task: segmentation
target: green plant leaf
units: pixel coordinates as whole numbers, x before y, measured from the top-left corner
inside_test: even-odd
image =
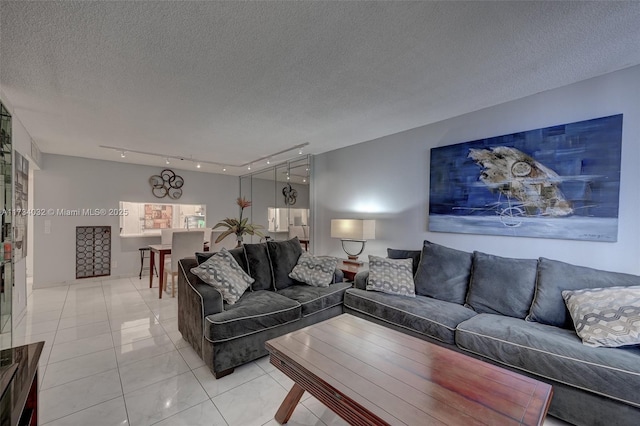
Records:
[[[215,243],[218,243],[222,241],[223,239],[232,234],[234,234],[234,232],[230,230],[226,230],[228,231],[225,231],[220,235],[216,238]]]

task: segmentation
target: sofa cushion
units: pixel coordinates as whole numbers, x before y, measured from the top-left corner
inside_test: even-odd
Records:
[[[213,343],[226,341],[249,335],[301,319],[301,307],[299,303],[272,291],[263,290],[245,293],[234,305],[225,305],[225,311],[207,316],[205,323],[205,338]]]
[[[368,290],[380,291],[386,293],[411,297],[415,297],[415,289],[412,271],[412,263],[411,259],[390,259],[369,255],[369,277],[366,288]]]
[[[289,275],[289,277],[299,282],[313,286],[322,287],[327,287],[333,282],[334,276],[334,271],[336,270],[338,259],[334,257],[325,256],[319,257],[314,256],[304,251],[298,259],[297,263]]]
[[[302,316],[305,317],[337,305],[342,305],[344,298],[344,294],[347,289],[351,287],[351,283],[337,283],[324,287],[315,287],[303,284],[295,285],[289,287],[278,291],[278,294],[287,297],[300,303],[302,307]]]
[[[640,345],[640,286],[633,287],[615,287],[570,291],[564,290],[562,294],[574,325],[576,332],[585,345],[595,346],[616,347],[631,345]]]
[[[508,317],[488,314],[480,314],[458,325],[456,333],[456,343],[460,348],[485,357],[497,362],[546,378],[640,407],[640,395],[637,391],[640,387],[640,347],[618,348],[595,348],[584,346],[574,331]]]
[[[245,255],[243,247],[238,247],[240,248],[235,248],[228,250],[242,269],[246,272],[248,272],[246,265]],[[202,263],[211,257],[211,256],[217,252],[196,252],[195,255],[198,265]]]
[[[540,257],[538,269],[538,275],[534,299],[529,314],[526,319],[530,321],[567,328],[572,328],[572,322],[561,294],[565,290],[575,290],[591,288],[600,288],[618,286],[640,286],[640,276],[604,271],[570,264]]]
[[[288,276],[297,264],[298,259],[302,253],[302,249],[298,237],[294,238],[286,241],[271,241],[267,242],[268,250],[271,261],[275,286],[277,290],[283,289],[299,283]]]
[[[206,261],[208,259],[216,253],[214,252],[196,252],[195,255],[198,266],[199,265]]]
[[[213,287],[220,292],[224,301],[232,305],[243,295],[245,291],[254,281],[245,271],[243,271],[231,254],[224,248],[221,251],[216,253],[204,262],[196,267],[192,268],[191,272],[197,276],[204,282]]]
[[[412,272],[415,276],[419,265],[422,252],[421,250],[407,250],[387,248],[387,257],[391,259],[412,259]]]
[[[247,267],[247,271],[251,277],[255,279],[255,281],[252,285],[251,289],[255,291],[262,290],[274,290],[273,277],[268,251],[266,243],[259,243],[255,244],[244,244],[243,248]]]
[[[474,252],[471,280],[465,304],[479,313],[499,314],[524,319],[528,314],[535,288],[537,264],[537,259],[517,259],[500,257],[479,252]]]
[[[461,322],[473,317],[477,313],[460,305],[423,296],[418,296],[410,298],[357,289],[348,289],[345,294],[344,305],[345,307],[412,331],[450,344],[454,344],[454,334],[456,326]]]
[[[460,304],[464,303],[469,283],[473,254],[446,247],[424,240],[420,263],[415,276],[416,294],[433,297],[437,299]]]

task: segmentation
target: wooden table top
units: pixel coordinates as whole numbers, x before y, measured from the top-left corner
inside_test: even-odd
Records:
[[[392,425],[471,425],[476,424],[523,425],[542,425],[552,394],[552,386],[527,377],[348,314],[344,314],[269,341],[265,344],[271,353],[271,362],[307,390],[308,383],[320,383],[330,399],[335,397],[342,404],[356,403],[385,423]]]

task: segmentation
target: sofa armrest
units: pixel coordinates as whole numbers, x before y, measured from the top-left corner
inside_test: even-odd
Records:
[[[178,328],[184,339],[189,342],[195,351],[202,357],[204,333],[204,317],[219,312],[223,311],[223,304],[221,294],[212,287],[204,283],[196,276],[191,272],[191,268],[197,265],[195,259],[181,259],[179,263],[178,286]]]
[[[194,292],[200,297],[202,306],[200,310],[203,317],[224,311],[223,310],[223,301],[221,293],[213,287],[203,282],[201,279],[191,272],[191,268],[197,266],[197,263],[194,259],[186,258],[179,261],[180,265],[179,284],[183,284],[190,288],[188,289]],[[180,281],[181,278],[183,282]]]
[[[365,270],[357,273],[354,280],[354,287],[359,289],[366,290],[366,286],[368,281],[369,274],[369,270]]]
[[[334,272],[333,280],[331,284],[340,283],[344,281],[344,274],[342,270],[336,268]]]

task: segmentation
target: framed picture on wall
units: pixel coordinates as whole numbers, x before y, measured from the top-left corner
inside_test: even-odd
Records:
[[[483,139],[432,149],[430,161],[429,231],[566,239],[613,242],[617,240],[623,115],[610,116]]]

